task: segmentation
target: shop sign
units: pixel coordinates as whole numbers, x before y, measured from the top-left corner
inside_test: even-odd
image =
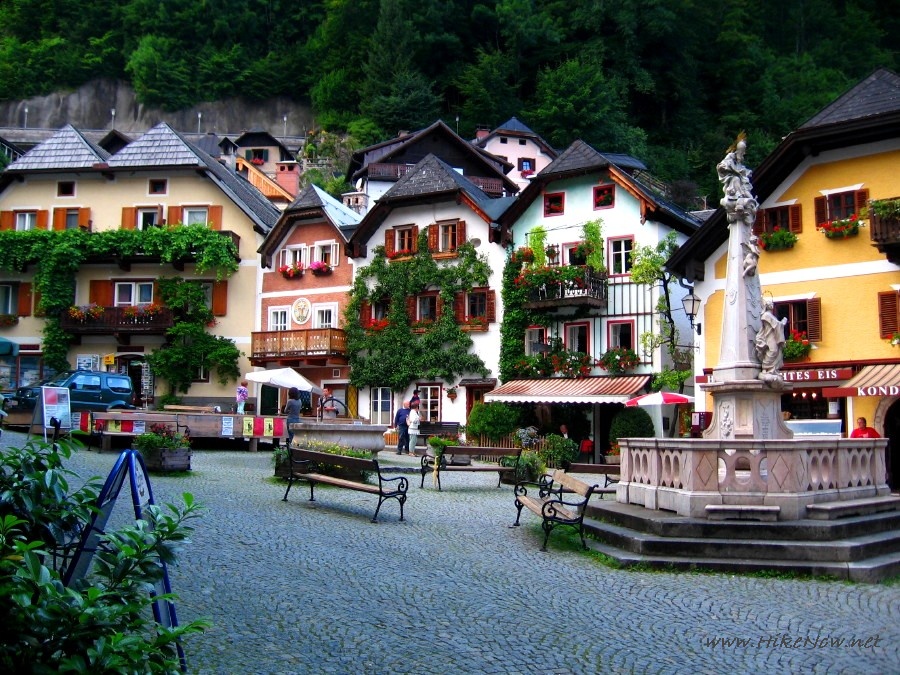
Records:
[[[785,382],[804,382],[845,380],[852,377],[852,368],[831,368],[829,369],[786,370],[782,370],[781,373]]]

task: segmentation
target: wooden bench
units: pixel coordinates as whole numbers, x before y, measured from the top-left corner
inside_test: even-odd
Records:
[[[475,472],[498,472],[498,488],[504,475],[515,477],[521,455],[522,448],[507,448],[468,446],[449,446],[444,449],[438,462],[430,445],[421,459],[421,477],[420,488],[424,487],[425,476],[430,473],[435,477],[438,488],[441,492],[440,474],[446,472],[462,471]],[[496,458],[496,463],[488,464],[473,464],[469,461],[452,462],[456,458],[470,458],[475,454],[483,458]],[[504,457],[515,457],[515,464],[509,467],[500,465],[500,460]]]
[[[171,404],[163,405],[165,411],[192,413],[215,413],[215,406],[192,406]]]
[[[525,507],[542,518],[542,528],[545,534],[543,545],[540,551],[546,551],[549,537],[554,528],[561,525],[571,527],[579,532],[584,549],[587,549],[584,534],[583,519],[586,506],[592,494],[599,486],[586,484],[558,468],[552,476],[548,476],[546,480],[537,483],[525,482],[517,483],[515,487],[515,504],[518,512],[514,526],[519,526],[522,508]],[[529,487],[537,493],[531,497],[528,493]]]
[[[288,475],[288,485],[283,498],[285,502],[295,480],[306,480],[310,486],[310,501],[315,501],[314,494],[315,485],[323,484],[377,495],[379,500],[372,522],[377,522],[377,517],[383,503],[389,499],[396,499],[400,505],[400,521],[404,521],[404,505],[407,497],[408,481],[405,476],[386,477],[382,474],[377,460],[337,455],[300,448],[290,448],[290,469]],[[370,472],[379,478],[377,485],[359,480],[337,477],[322,472],[323,467],[338,467],[351,473],[358,478],[361,472]]]
[[[609,486],[618,482],[621,472],[621,464],[603,464],[581,463],[570,463],[564,467],[567,473],[584,473],[604,476],[604,483],[602,491],[607,493],[616,491],[613,489],[609,489]]]

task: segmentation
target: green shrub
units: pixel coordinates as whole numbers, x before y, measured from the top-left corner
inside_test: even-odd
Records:
[[[536,482],[541,475],[546,471],[546,466],[543,460],[539,454],[531,451],[523,450],[520,457],[517,467],[515,479],[517,482],[522,481]],[[500,465],[510,467],[515,465],[515,457],[505,456],[501,458]]]
[[[655,437],[655,431],[652,420],[648,413],[640,407],[625,407],[615,416],[610,427],[609,438],[610,443],[618,443],[619,438],[642,437]]]
[[[160,562],[173,563],[191,528],[185,523],[198,515],[199,508],[188,493],[183,495],[184,507],[167,506],[169,513],[154,505],[144,508],[144,521],[103,534],[89,574],[65,587],[60,580],[71,560],[72,548],[89,522],[89,505],[96,500],[100,484],[94,480],[72,492],[66,479],[75,475],[63,467],[63,460],[70,457],[73,445],[65,440],[56,446],[30,443],[23,449],[12,448],[0,450],[0,596],[4,597],[0,607],[0,671],[23,673],[65,672],[116,673],[128,672],[169,673],[178,671],[177,641],[208,626],[205,621],[195,621],[167,630],[152,620],[150,589],[159,576]]]
[[[556,467],[563,467],[566,463],[571,462],[577,458],[578,454],[578,445],[571,439],[565,438],[556,434],[549,434],[545,436],[543,446],[539,451],[542,460],[548,465]]]
[[[310,440],[308,441],[298,441],[297,447],[328,454],[345,456],[363,459],[372,459],[371,451],[357,449],[335,443],[320,441]],[[273,454],[273,461],[276,466],[287,461],[289,448],[286,444],[276,447]],[[339,465],[327,465],[319,467],[319,472],[323,474],[337,476],[343,467]],[[360,471],[361,479],[367,482],[372,473],[368,471]]]
[[[519,427],[520,411],[516,407],[500,402],[492,402],[475,404],[470,412],[467,422],[467,437],[484,436],[494,441],[499,441],[515,431]]]

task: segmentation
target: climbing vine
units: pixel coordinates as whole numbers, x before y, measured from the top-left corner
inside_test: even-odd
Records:
[[[115,230],[88,232],[80,229],[60,231],[35,230],[27,231],[0,231],[0,271],[21,273],[34,265],[34,290],[40,294],[40,306],[36,309],[46,316],[43,332],[43,354],[46,365],[56,371],[70,368],[66,355],[72,338],[59,327],[58,315],[74,303],[77,274],[82,264],[93,259],[124,259],[138,255],[159,259],[161,266],[191,259],[195,261],[197,272],[214,271],[217,279],[224,279],[238,270],[237,250],[231,238],[201,225],[174,225],[146,230]]]
[[[485,256],[479,256],[470,243],[459,246],[455,262],[436,261],[427,247],[427,233],[422,232],[419,237],[417,253],[402,261],[388,262],[383,246],[375,247],[373,262],[358,271],[345,313],[345,327],[351,371],[351,382],[356,386],[386,386],[397,392],[418,379],[442,379],[448,382],[463,373],[475,373],[486,377],[489,372],[481,358],[471,351],[474,342],[456,321],[453,310],[455,294],[488,284],[490,269]],[[409,317],[406,300],[429,289],[437,287],[442,308],[436,320],[425,327],[413,327],[414,317]],[[364,303],[371,305],[382,302],[386,308],[386,319],[372,324],[359,320]]]
[[[504,318],[501,328],[501,343],[499,363],[499,373],[501,381],[507,381],[516,377],[525,376],[532,373],[532,364],[525,361],[523,341],[526,330],[534,325],[549,326],[549,317],[543,312],[530,310],[524,307],[528,294],[528,288],[516,283],[522,272],[523,262],[510,255],[504,268],[502,286],[502,295],[504,307]]]

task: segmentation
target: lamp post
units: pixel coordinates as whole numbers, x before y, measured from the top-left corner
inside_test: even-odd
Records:
[[[29,107],[26,104],[24,107],[24,128],[27,129]]]
[[[283,137],[286,137],[286,132],[287,118],[287,114],[286,114],[284,115],[283,116]]]
[[[198,124],[197,130],[198,136],[201,132],[201,126],[202,112],[198,112],[197,114]]]
[[[682,302],[685,313],[688,317],[690,322],[691,328],[696,330],[697,335],[701,335],[701,324],[694,324],[694,318],[698,315],[701,303],[701,299],[693,293],[692,289],[688,295],[682,298]]]
[[[112,128],[114,131],[115,127],[116,108],[112,108],[111,111],[112,124]]]

